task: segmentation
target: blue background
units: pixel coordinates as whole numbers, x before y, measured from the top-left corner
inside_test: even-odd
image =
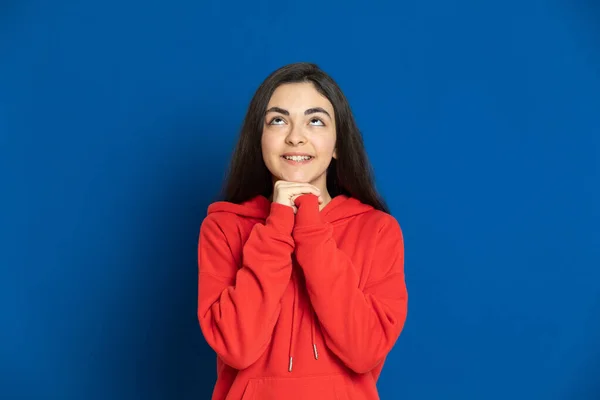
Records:
[[[315,61],[335,78],[350,99],[374,166],[379,186],[404,230],[410,305],[406,327],[389,358],[379,384],[382,399],[600,399],[599,137],[600,133],[600,5],[591,1],[413,1],[378,3],[332,1],[324,3],[183,1],[4,1],[0,3],[0,168],[1,174],[0,399],[208,399],[215,377],[214,355],[203,340],[196,318],[196,249],[199,226],[217,192],[248,102],[260,82],[274,69],[295,61]]]

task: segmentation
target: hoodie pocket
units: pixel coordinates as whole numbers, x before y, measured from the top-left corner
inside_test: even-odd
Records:
[[[325,399],[332,400],[350,400],[349,383],[342,375],[330,375],[326,376],[321,376],[290,378],[260,378],[250,379],[241,400],[304,400],[308,399],[313,400]]]

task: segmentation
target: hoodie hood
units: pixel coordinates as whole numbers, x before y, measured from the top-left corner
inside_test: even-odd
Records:
[[[223,212],[232,213],[245,218],[253,218],[265,221],[270,212],[271,201],[261,195],[259,195],[247,201],[239,204],[224,201],[216,202],[210,205],[208,209],[208,214],[219,212]],[[353,217],[374,210],[372,206],[365,204],[354,198],[343,195],[337,195],[321,210],[320,214],[324,221],[334,223],[344,219]]]

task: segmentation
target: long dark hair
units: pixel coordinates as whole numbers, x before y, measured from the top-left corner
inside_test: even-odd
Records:
[[[315,64],[302,62],[286,65],[271,73],[259,87],[250,102],[232,158],[222,194],[223,200],[239,204],[259,195],[270,198],[273,188],[272,177],[263,160],[261,146],[261,140],[266,109],[272,95],[276,88],[285,83],[309,82],[333,104],[336,126],[336,147],[337,159],[333,159],[327,171],[327,189],[332,198],[342,194],[353,197],[364,203],[372,206],[376,209],[389,213],[388,207],[375,188],[373,171],[367,156],[361,133],[357,126],[347,99],[335,81]]]

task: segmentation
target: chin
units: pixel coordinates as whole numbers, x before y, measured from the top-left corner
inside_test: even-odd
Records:
[[[303,176],[295,176],[293,175],[289,176],[284,176],[280,179],[291,182],[304,183],[309,183],[314,180],[313,179]]]

